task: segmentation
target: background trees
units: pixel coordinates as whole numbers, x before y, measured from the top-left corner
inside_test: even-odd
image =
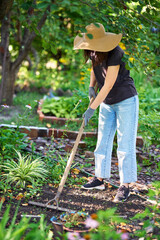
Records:
[[[49,72],[42,73],[48,60],[54,60],[55,68],[55,72],[60,72],[60,69],[69,71],[73,70],[77,71],[77,65],[82,64],[81,53],[72,51],[74,38],[78,31],[85,31],[85,26],[92,22],[99,22],[103,24],[107,31],[111,31],[116,33],[123,32],[122,46],[126,52],[126,59],[129,68],[135,66],[140,71],[144,71],[148,76],[151,75],[153,83],[158,84],[158,66],[159,42],[158,38],[159,34],[158,0],[136,0],[132,1],[114,0],[110,1],[90,0],[92,1],[62,0],[59,1],[53,0],[25,1],[19,0],[10,1],[0,5],[1,32],[0,61],[2,72],[0,91],[0,104],[12,104],[15,82],[20,68],[26,59],[28,62],[28,68],[33,70],[34,74],[39,69],[39,75],[46,79]],[[44,87],[47,81],[44,81]],[[52,81],[55,81],[54,76]],[[65,80],[70,82],[70,79]]]

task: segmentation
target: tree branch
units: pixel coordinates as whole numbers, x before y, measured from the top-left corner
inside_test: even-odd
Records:
[[[26,35],[25,37],[27,38],[23,38],[23,40],[22,44],[25,44],[23,45],[22,45],[17,58],[12,64],[12,69],[15,69],[19,67],[22,62],[27,56],[29,51],[30,51],[32,42],[36,36],[36,35],[35,31],[34,31],[29,34],[29,30],[27,28],[26,31]],[[48,12],[50,12],[50,6],[48,6],[42,17],[39,22],[37,26],[37,30],[40,31],[45,22],[47,18]]]

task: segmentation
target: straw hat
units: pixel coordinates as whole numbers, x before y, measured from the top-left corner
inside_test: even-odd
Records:
[[[95,24],[91,23],[90,25],[86,26],[87,33],[82,33],[82,37],[81,37],[77,35],[74,40],[74,50],[79,49],[84,49],[102,52],[106,52],[110,51],[116,47],[119,43],[122,37],[122,34],[116,34],[108,32],[105,32],[104,26],[102,24],[98,23]]]

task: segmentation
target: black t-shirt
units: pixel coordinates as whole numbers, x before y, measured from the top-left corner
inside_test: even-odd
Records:
[[[118,75],[116,81],[111,90],[104,101],[104,103],[109,104],[109,105],[114,104],[131,97],[137,95],[137,92],[134,83],[133,79],[130,76],[130,71],[125,68],[125,64],[122,60],[123,54],[124,56],[124,51],[118,46],[112,50],[108,53],[107,59],[102,62],[103,63],[94,67],[93,68],[96,79],[100,90],[103,87],[106,75],[106,73],[108,66],[113,66],[120,65],[120,67]]]

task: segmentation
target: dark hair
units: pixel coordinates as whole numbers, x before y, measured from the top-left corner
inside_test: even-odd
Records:
[[[101,52],[89,50],[84,50],[84,53],[85,63],[89,60],[87,59],[91,59],[92,61],[93,66],[95,66],[100,64],[105,60],[103,59],[107,59],[108,53],[109,52]]]

